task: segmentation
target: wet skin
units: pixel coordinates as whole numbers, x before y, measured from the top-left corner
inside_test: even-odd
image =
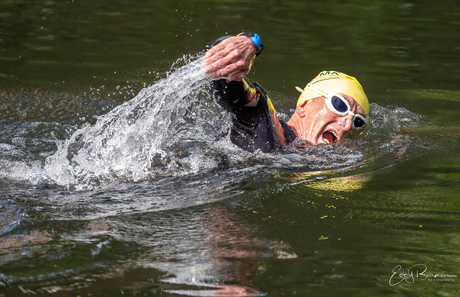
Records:
[[[353,114],[349,114],[342,116],[337,115],[327,107],[324,97],[322,96],[306,101],[297,107],[295,113],[289,121],[288,124],[296,131],[296,136],[313,144],[330,143],[337,141],[343,138],[346,133],[352,129]],[[350,106],[350,110],[354,113],[366,117],[365,113],[356,101],[350,96],[340,93],[348,102]]]

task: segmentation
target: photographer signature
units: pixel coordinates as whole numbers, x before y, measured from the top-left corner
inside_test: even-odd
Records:
[[[440,278],[448,279],[446,278],[452,279],[457,277],[456,275],[440,274],[430,274],[426,273],[427,271],[427,266],[423,264],[417,264],[405,269],[400,265],[395,266],[392,271],[392,274],[389,280],[389,286],[395,286],[403,282],[409,283],[411,284],[415,282],[415,279],[424,280],[430,280]]]

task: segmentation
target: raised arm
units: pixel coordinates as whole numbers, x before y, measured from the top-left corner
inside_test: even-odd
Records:
[[[275,150],[278,145],[282,145],[288,142],[286,133],[277,117],[276,112],[269,97],[262,87],[246,77],[256,56],[261,53],[263,48],[259,35],[251,33],[244,33],[237,36],[220,38],[206,47],[205,59],[203,65],[207,73],[216,79],[212,81],[210,91],[217,103],[233,114],[232,121],[231,137],[232,142],[241,148],[250,151],[260,150],[266,152]]]

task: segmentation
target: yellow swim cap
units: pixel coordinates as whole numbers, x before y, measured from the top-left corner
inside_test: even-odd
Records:
[[[341,93],[353,97],[367,115],[369,112],[369,101],[360,83],[355,78],[341,72],[335,71],[322,71],[309,83],[329,93]],[[297,102],[297,106],[306,101],[314,98],[319,97],[319,93],[312,88],[305,87],[303,90],[299,88],[302,92]]]

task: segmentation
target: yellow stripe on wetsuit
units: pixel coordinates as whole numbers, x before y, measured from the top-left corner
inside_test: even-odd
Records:
[[[244,79],[243,77],[243,81],[245,88],[249,94],[248,95],[248,103],[244,106],[253,106],[257,105],[259,96],[261,95],[253,85],[250,80],[245,77]],[[268,95],[269,94],[264,94],[269,110],[275,113],[276,115],[276,111],[272,102]]]

